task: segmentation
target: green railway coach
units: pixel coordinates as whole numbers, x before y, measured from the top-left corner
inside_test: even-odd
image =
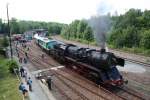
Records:
[[[58,43],[54,40],[45,39],[43,40],[38,40],[39,44],[42,48],[47,49],[45,50],[53,49],[53,45]]]
[[[44,49],[48,50],[53,49],[53,45],[57,44],[57,41],[56,40],[52,40],[44,37],[37,36],[33,37],[35,38],[36,43],[42,47]]]

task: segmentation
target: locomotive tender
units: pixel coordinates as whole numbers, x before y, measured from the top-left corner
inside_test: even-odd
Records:
[[[125,61],[124,60],[124,59],[117,57],[112,53],[108,52],[105,51],[105,49],[99,50],[87,48],[83,48],[72,44],[66,44],[56,40],[51,39],[50,41],[48,38],[41,37],[37,35],[34,36],[37,44],[49,54],[51,54],[53,57],[62,62],[64,62],[68,64],[71,63],[76,66],[72,66],[73,69],[80,72],[85,75],[89,78],[94,81],[98,84],[106,84],[115,86],[119,86],[123,85],[124,81],[123,77],[121,75],[116,67],[117,65],[124,66]],[[70,65],[69,67],[71,67]]]

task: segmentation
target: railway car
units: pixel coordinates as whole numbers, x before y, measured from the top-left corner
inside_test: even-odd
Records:
[[[54,54],[54,50],[53,52],[54,49],[54,46],[57,44],[61,44],[59,43],[64,44],[62,42],[51,39],[49,39],[45,37],[41,36],[37,34],[34,35],[35,42],[38,46],[42,48],[42,50],[48,54],[53,55]],[[55,57],[54,55],[53,57]]]
[[[55,40],[51,40],[45,37],[38,36],[37,34],[34,36],[35,40],[36,44],[37,44],[44,50],[48,52],[49,52],[49,50],[53,49],[53,46],[58,42]]]

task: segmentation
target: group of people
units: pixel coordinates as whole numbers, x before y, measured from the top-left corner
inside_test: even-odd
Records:
[[[19,44],[16,44],[16,49],[17,55],[19,59],[19,62],[22,63],[24,62],[26,65],[28,56],[27,51],[29,51],[29,47],[26,47],[28,46],[24,43],[22,43],[22,47],[24,48],[25,57],[21,57],[19,53],[18,46],[17,45]]]
[[[32,81],[30,76],[29,78],[27,71],[21,66],[19,70],[21,78],[25,80],[25,81],[24,83],[22,79],[21,82],[19,86],[19,90],[23,93],[24,97],[26,97],[28,93],[28,90],[31,91],[32,91]],[[23,49],[24,49],[24,54],[25,52],[24,56],[25,55],[24,57],[19,54],[18,46],[19,42],[17,40],[16,47],[16,52],[19,59],[19,63],[22,64],[22,63],[26,64],[28,59],[27,51],[29,51],[29,47],[27,46],[25,42],[21,43],[20,43]],[[27,89],[26,84],[28,85],[28,89]]]
[[[28,85],[29,91],[32,91],[32,81],[30,77],[28,77],[27,72],[22,66],[20,69],[20,73],[21,77],[25,79],[26,84]],[[24,96],[27,96],[28,90],[25,86],[25,85],[22,81],[21,84],[19,86],[19,90],[21,90]]]
[[[27,58],[25,58],[19,57],[19,62],[22,63],[24,62],[26,65],[27,61]]]

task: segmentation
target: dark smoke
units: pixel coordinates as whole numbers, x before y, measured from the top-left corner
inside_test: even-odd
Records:
[[[91,27],[92,27],[94,32],[94,36],[98,45],[103,49],[106,47],[106,40],[107,34],[110,29],[111,25],[111,21],[110,14],[107,12],[112,12],[110,11],[114,8],[113,7],[109,1],[107,0],[101,0],[101,1],[98,5],[97,12],[97,16],[94,16],[89,19],[89,23]]]
[[[103,49],[105,49],[106,45],[106,37],[107,33],[110,29],[111,25],[111,22],[110,15],[104,15],[102,16],[94,16],[89,19],[89,24],[92,28],[94,32],[94,36],[98,45]]]

